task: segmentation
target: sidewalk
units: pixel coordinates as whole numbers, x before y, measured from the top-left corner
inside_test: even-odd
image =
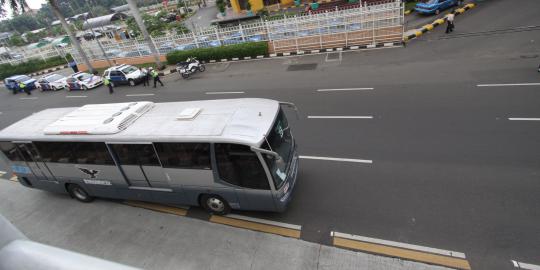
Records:
[[[226,226],[197,219],[172,215],[129,206],[114,201],[100,200],[87,204],[80,203],[67,196],[26,188],[16,182],[0,180],[0,212],[31,240],[144,269],[271,269],[282,270],[291,269],[392,270],[449,269],[436,266],[355,252],[290,238]]]

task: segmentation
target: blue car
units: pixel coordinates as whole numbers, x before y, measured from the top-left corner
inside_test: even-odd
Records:
[[[12,91],[15,93],[19,92],[23,92],[24,90],[19,88],[19,82],[23,82],[26,86],[25,88],[28,90],[32,90],[36,88],[35,84],[36,80],[29,77],[30,76],[24,75],[17,75],[6,78],[4,82],[7,89]]]
[[[441,11],[456,5],[458,4],[458,0],[429,0],[425,2],[420,2],[416,4],[415,9],[415,11],[421,14],[439,14],[440,12]]]

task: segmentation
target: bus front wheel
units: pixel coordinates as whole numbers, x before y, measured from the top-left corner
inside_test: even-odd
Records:
[[[221,215],[225,215],[229,213],[231,209],[229,205],[226,200],[225,200],[221,197],[217,195],[203,195],[201,198],[201,203],[202,207],[206,209],[209,212],[213,214]]]
[[[87,203],[92,201],[95,199],[87,193],[83,188],[78,185],[74,184],[69,184],[67,188],[68,192],[72,198],[74,198],[79,201]]]

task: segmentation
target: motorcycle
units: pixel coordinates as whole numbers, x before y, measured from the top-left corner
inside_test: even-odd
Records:
[[[192,57],[191,57],[186,60],[186,62],[181,62],[177,63],[177,65],[176,69],[181,75],[184,79],[188,79],[190,75],[198,71],[200,72],[204,72],[205,68],[204,64],[200,63],[196,58]]]

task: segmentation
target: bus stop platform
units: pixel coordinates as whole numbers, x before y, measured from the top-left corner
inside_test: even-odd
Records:
[[[384,256],[380,256],[309,242],[299,239],[293,234],[289,237],[225,225],[221,222],[211,222],[184,216],[184,212],[171,213],[165,208],[160,211],[155,211],[133,205],[127,205],[116,201],[97,199],[91,203],[81,203],[71,199],[68,195],[56,194],[24,187],[15,181],[0,179],[0,213],[32,241],[53,246],[142,269],[270,269],[283,270],[287,269],[398,270],[450,269],[439,266]]]

